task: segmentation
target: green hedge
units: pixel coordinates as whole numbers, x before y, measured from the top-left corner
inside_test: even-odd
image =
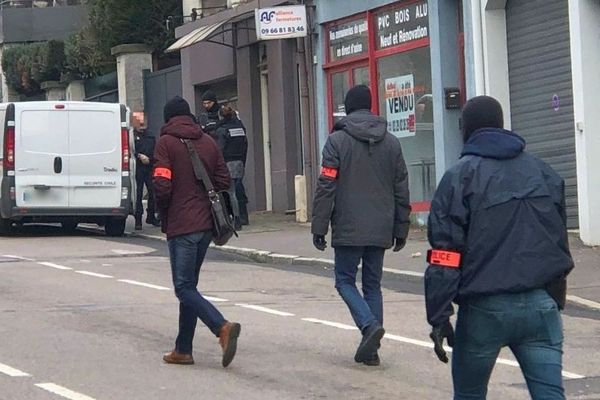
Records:
[[[61,74],[64,68],[65,62],[65,55],[64,44],[62,41],[51,40],[51,41],[38,43],[15,45],[3,50],[2,65],[7,85],[20,93],[28,96],[41,92],[40,86],[43,81],[61,80]]]

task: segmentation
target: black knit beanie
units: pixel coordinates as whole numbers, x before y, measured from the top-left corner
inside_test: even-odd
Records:
[[[352,88],[347,92],[344,103],[345,107],[346,114],[348,115],[355,111],[360,110],[371,110],[371,93],[369,87],[365,85],[357,85]]]
[[[169,101],[167,103],[164,108],[164,122],[166,123],[172,118],[176,116],[192,116],[189,104],[186,100],[179,96],[175,96]]]
[[[217,97],[214,91],[210,90],[207,90],[202,96],[202,101],[210,101],[217,102]]]
[[[478,96],[469,100],[464,106],[461,119],[463,139],[465,143],[475,131],[482,128],[503,128],[503,111],[500,103],[495,99],[489,96]]]

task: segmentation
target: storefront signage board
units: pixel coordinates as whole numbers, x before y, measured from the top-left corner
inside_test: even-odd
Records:
[[[416,2],[405,6],[401,5],[381,12],[375,15],[376,35],[376,49],[379,50],[388,48],[394,46],[407,44],[411,42],[429,37],[428,14],[428,6],[427,1]]]
[[[336,61],[347,58],[359,55],[367,54],[368,50],[368,25],[366,17],[357,20],[341,23],[331,27],[328,30],[330,62]]]
[[[256,34],[258,40],[267,40],[303,37],[307,36],[307,26],[306,9],[304,5],[299,5],[295,6],[284,6],[269,8],[255,9]]]
[[[415,136],[416,130],[415,98],[414,87],[414,76],[411,74],[390,78],[385,80],[385,98],[386,116],[389,132],[399,138]]]

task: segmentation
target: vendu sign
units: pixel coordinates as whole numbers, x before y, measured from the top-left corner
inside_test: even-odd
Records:
[[[296,6],[284,6],[269,8],[255,10],[256,34],[258,40],[281,39],[303,37],[307,35],[306,9],[304,5]]]

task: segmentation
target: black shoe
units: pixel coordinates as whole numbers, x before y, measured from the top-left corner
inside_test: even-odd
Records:
[[[142,223],[141,218],[136,218],[135,221],[135,230],[142,230]]]
[[[240,218],[236,217],[234,219],[234,228],[237,232],[238,231],[242,230],[242,225],[240,221]]]
[[[378,355],[378,353],[376,353],[363,361],[363,364],[369,366],[379,366],[380,364],[380,359]]]
[[[357,363],[361,363],[368,359],[372,354],[376,353],[381,339],[382,339],[386,331],[377,321],[366,328],[363,334],[363,338],[357,349],[354,359]]]

